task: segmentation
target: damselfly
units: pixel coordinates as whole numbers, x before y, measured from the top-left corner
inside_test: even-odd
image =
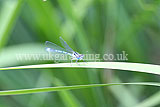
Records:
[[[46,47],[46,51],[50,52],[54,54],[58,53],[63,54],[65,54],[71,56],[71,63],[72,61],[72,60],[76,60],[76,62],[79,60],[83,60],[84,55],[80,54],[77,52],[73,51],[73,49],[69,47],[69,45],[61,38],[63,37],[60,37],[60,41],[64,48],[61,47],[51,42],[47,41],[45,43]]]

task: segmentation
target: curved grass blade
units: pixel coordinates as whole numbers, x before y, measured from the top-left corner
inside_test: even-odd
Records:
[[[14,67],[0,68],[0,70],[6,70],[19,69],[23,69],[40,68],[98,68],[115,69],[121,70],[134,71],[147,73],[160,75],[160,67],[159,65],[147,64],[135,63],[119,62],[90,62],[84,63],[86,62],[80,62],[79,64],[75,63],[69,64],[71,63],[67,63],[51,64],[46,64],[34,65],[20,66]]]
[[[43,92],[47,92],[62,91],[68,90],[79,89],[85,88],[98,87],[107,86],[122,85],[140,85],[151,86],[155,86],[160,87],[160,83],[150,82],[143,82],[139,83],[117,83],[101,84],[96,84],[82,85],[66,86],[50,87],[37,88],[27,89],[12,90],[4,91],[0,91],[0,96],[10,95],[14,95],[27,94],[39,93]]]

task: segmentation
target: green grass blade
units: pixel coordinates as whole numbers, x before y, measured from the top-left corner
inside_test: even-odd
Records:
[[[160,83],[148,82],[142,82],[140,83],[116,83],[102,84],[98,84],[82,85],[66,86],[51,87],[37,88],[28,89],[12,90],[4,91],[0,91],[0,96],[8,95],[12,95],[27,94],[38,93],[42,92],[46,92],[61,91],[67,90],[80,89],[84,88],[99,87],[106,86],[121,85],[139,85],[154,86],[158,86],[159,88],[160,84]]]
[[[14,24],[14,22],[15,22],[19,12],[21,8],[22,3],[23,4],[22,0],[9,0],[2,2],[3,4],[2,9],[2,13],[0,13],[0,33],[1,31],[0,36],[0,49],[5,43],[7,39],[8,41],[8,36],[10,35],[8,35],[11,29]]]
[[[145,100],[140,103],[136,105],[138,106],[134,106],[136,107],[148,107],[146,106],[150,107],[154,107],[158,105],[159,103],[160,105],[160,91],[158,92],[155,93],[155,94],[148,98],[144,99]]]
[[[86,62],[88,63],[84,62],[79,62],[81,63],[76,64],[78,63],[67,63],[51,64],[46,64],[34,65],[20,66],[14,67],[0,68],[0,70],[8,70],[19,69],[23,69],[40,68],[68,68],[66,67],[75,68],[99,68],[114,69],[123,70],[134,71],[148,73],[160,75],[160,66],[158,65],[147,64],[135,63],[118,62]]]
[[[57,94],[60,94],[58,95],[62,97],[61,98],[63,101],[66,107],[81,107],[82,106],[78,100],[74,95],[72,92],[66,91],[61,91]],[[62,81],[57,78],[54,77],[53,79],[52,77],[53,83],[54,84],[57,86],[61,86],[59,85],[63,86],[61,85],[65,86],[65,85]]]

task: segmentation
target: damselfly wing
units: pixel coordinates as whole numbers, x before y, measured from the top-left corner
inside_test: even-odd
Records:
[[[78,52],[73,51],[73,49],[69,47],[69,45],[61,38],[63,37],[60,37],[60,41],[64,48],[61,47],[51,42],[47,41],[46,41],[45,45],[46,43],[46,49],[48,52],[52,52],[54,54],[58,53],[61,54],[66,54],[71,56],[73,58],[70,60],[75,59],[76,59],[76,63],[78,60],[82,60],[83,59],[83,55],[78,53]]]

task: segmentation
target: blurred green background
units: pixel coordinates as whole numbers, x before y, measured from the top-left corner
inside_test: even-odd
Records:
[[[160,42],[160,36],[159,38],[160,30],[160,0],[80,0],[49,0],[45,1],[39,0],[0,0],[0,67],[16,66],[23,65],[50,63],[54,61],[40,61],[30,60],[28,61],[24,60],[18,61],[16,55],[16,54],[27,53],[44,53],[44,45],[45,41],[51,41],[59,45],[60,45],[59,36],[62,36],[65,41],[75,50],[81,53],[94,53],[107,54],[105,53],[116,54],[125,51],[128,55],[128,62],[160,64],[160,48],[159,50]],[[160,92],[158,87],[138,86],[130,85],[132,86],[117,86],[97,88],[83,89],[59,92],[43,93],[27,95],[5,96],[0,97],[0,107],[58,107],[132,107],[160,107]],[[125,72],[117,70],[97,69],[76,69],[67,68],[63,69],[40,69],[18,70],[0,71],[0,90],[18,89],[53,86],[71,85],[86,84],[101,83],[124,82],[131,82],[154,81],[160,82],[159,76],[141,73]]]

